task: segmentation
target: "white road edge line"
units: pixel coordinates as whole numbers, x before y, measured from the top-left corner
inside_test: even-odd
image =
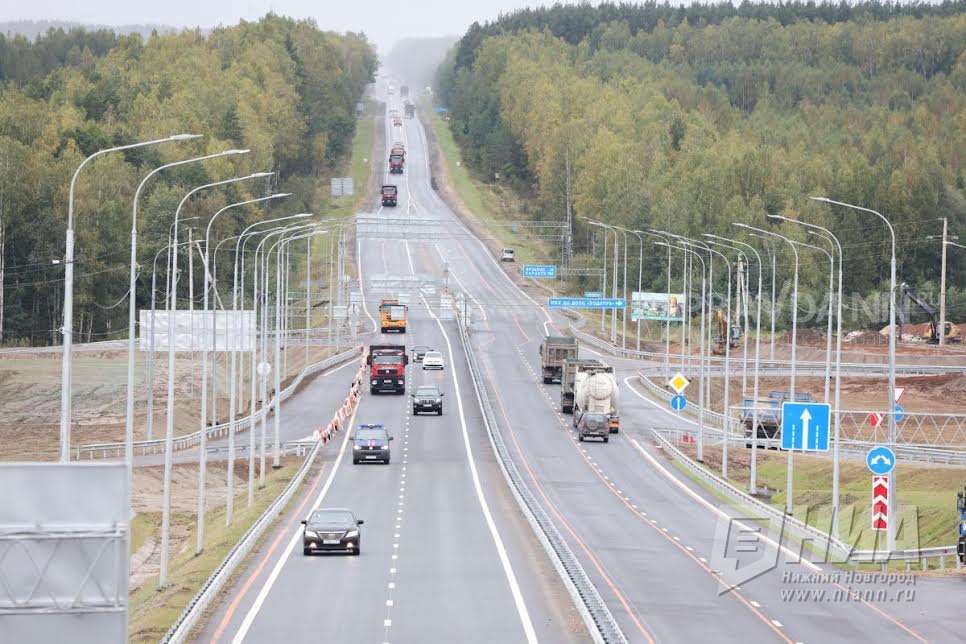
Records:
[[[466,453],[475,491],[487,525],[493,540],[502,565],[528,642],[535,644],[538,640],[532,622],[504,544],[494,521],[483,492],[475,463],[471,446],[469,442],[468,433],[458,378],[456,374],[457,369],[452,367],[453,363],[453,351],[449,336],[440,320],[427,304],[427,309],[432,317],[436,322],[446,343],[451,365],[450,373],[454,386],[464,446]]]
[[[232,644],[241,644],[246,636],[259,611],[286,562],[289,558],[293,550],[301,538],[301,525],[295,530],[283,553],[273,568],[269,576],[262,586],[252,606],[249,610],[232,640]],[[350,434],[356,418],[357,407],[344,430],[345,434],[338,455],[323,487],[312,506],[313,511],[321,503],[328,491],[340,466]]]

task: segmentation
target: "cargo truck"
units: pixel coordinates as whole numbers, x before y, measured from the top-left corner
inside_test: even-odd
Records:
[[[568,336],[547,336],[541,344],[539,350],[541,362],[543,383],[549,383],[561,380],[563,363],[565,359],[577,357],[578,350],[576,338]]]
[[[366,361],[370,369],[370,393],[390,392],[400,394],[405,394],[405,375],[408,358],[405,345],[370,345]]]
[[[397,299],[381,299],[379,307],[380,329],[381,333],[387,333],[391,331],[402,333],[406,333],[408,306],[399,302]]]
[[[959,536],[957,549],[959,561],[961,565],[966,565],[966,486],[964,486],[964,490],[957,493],[957,508],[959,516]]]
[[[574,384],[574,398],[573,417],[574,427],[579,427],[583,415],[589,413],[608,415],[608,423],[609,433],[619,433],[618,395],[619,391],[613,368],[607,365],[577,366]]]
[[[398,189],[396,185],[383,185],[381,190],[382,206],[393,207],[397,206],[397,201]]]
[[[574,386],[576,373],[578,368],[593,367],[605,367],[604,363],[597,359],[566,358],[563,363],[562,369],[560,399],[561,412],[567,414],[572,414],[574,410]]]
[[[405,105],[405,116],[410,119],[414,118],[415,108],[415,104],[408,102]]]
[[[753,435],[753,424],[757,407],[757,438],[760,440],[779,439],[781,434],[782,416],[782,403],[792,399],[788,391],[771,391],[765,399],[744,398],[742,403],[739,418],[745,429],[746,440],[750,441]],[[811,394],[807,393],[797,393],[794,398],[796,402],[811,402]],[[752,447],[752,442],[746,442],[746,447]]]
[[[404,98],[408,97],[409,93],[409,89],[407,85],[402,85],[400,88],[400,95],[403,99]]]
[[[404,166],[404,160],[403,156],[396,154],[392,154],[389,158],[389,170],[391,174],[402,174]]]
[[[405,160],[405,147],[403,143],[399,142],[395,142],[392,146],[390,151],[390,155],[399,155],[403,157],[403,160]]]

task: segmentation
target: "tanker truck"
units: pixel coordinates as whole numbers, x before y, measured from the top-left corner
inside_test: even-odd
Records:
[[[608,418],[608,433],[615,433],[619,431],[618,396],[618,386],[612,367],[604,364],[594,365],[577,365],[574,381],[574,395],[573,418],[574,427],[578,427],[584,413],[605,414]]]

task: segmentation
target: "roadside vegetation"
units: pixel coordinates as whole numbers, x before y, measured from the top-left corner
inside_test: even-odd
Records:
[[[149,295],[150,263],[156,250],[165,244],[173,210],[185,192],[194,186],[256,171],[273,171],[275,176],[202,193],[184,208],[183,217],[210,213],[226,204],[277,191],[294,193],[273,212],[322,212],[330,203],[328,178],[349,153],[356,121],[356,105],[377,68],[375,51],[362,35],[324,32],[312,21],[298,21],[269,14],[260,21],[216,29],[207,35],[193,31],[144,38],[74,30],[68,33],[55,30],[27,45],[20,39],[0,42],[0,227],[5,240],[3,282],[1,342],[39,345],[59,342],[63,265],[51,261],[63,256],[69,177],[84,157],[99,149],[186,132],[206,135],[197,141],[164,144],[99,159],[84,170],[76,194],[75,334],[80,341],[125,337],[127,307],[113,305],[126,295],[132,196],[139,179],[159,164],[233,148],[251,149],[250,154],[167,170],[151,181],[140,200],[139,216],[141,272],[136,296],[142,305]],[[238,209],[215,225],[217,240],[237,233],[247,225],[269,215],[264,209]],[[218,272],[228,271],[230,262],[221,263]]]
[[[938,5],[860,4],[705,5],[683,8],[658,5],[559,6],[510,14],[485,25],[474,24],[451,52],[438,77],[439,99],[448,110],[449,126],[466,165],[484,182],[511,186],[527,202],[526,218],[562,221],[565,209],[567,165],[570,169],[578,254],[600,253],[601,240],[580,216],[637,229],[655,227],[693,236],[708,232],[735,237],[734,220],[767,227],[806,242],[801,228],[772,225],[766,214],[802,217],[833,229],[845,246],[845,292],[882,298],[888,275],[888,232],[877,220],[810,202],[807,197],[821,194],[886,212],[898,231],[900,277],[921,292],[938,293],[940,243],[924,239],[941,231],[940,217],[949,217],[951,231],[966,226],[966,186],[961,151],[966,145],[966,2],[948,2]],[[803,253],[802,290],[819,298],[825,291],[824,259]],[[949,309],[954,320],[964,314],[962,261],[949,263]],[[645,285],[656,292],[665,290],[664,262],[645,263]],[[882,309],[870,313],[859,307],[849,311],[846,326],[868,326]],[[780,249],[779,271],[790,274],[791,258]],[[780,326],[791,316],[786,305]]]

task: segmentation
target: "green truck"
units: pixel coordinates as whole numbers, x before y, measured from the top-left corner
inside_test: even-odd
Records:
[[[573,359],[577,357],[578,349],[576,338],[569,336],[547,336],[541,344],[539,350],[543,383],[561,382],[563,365],[565,359]]]

